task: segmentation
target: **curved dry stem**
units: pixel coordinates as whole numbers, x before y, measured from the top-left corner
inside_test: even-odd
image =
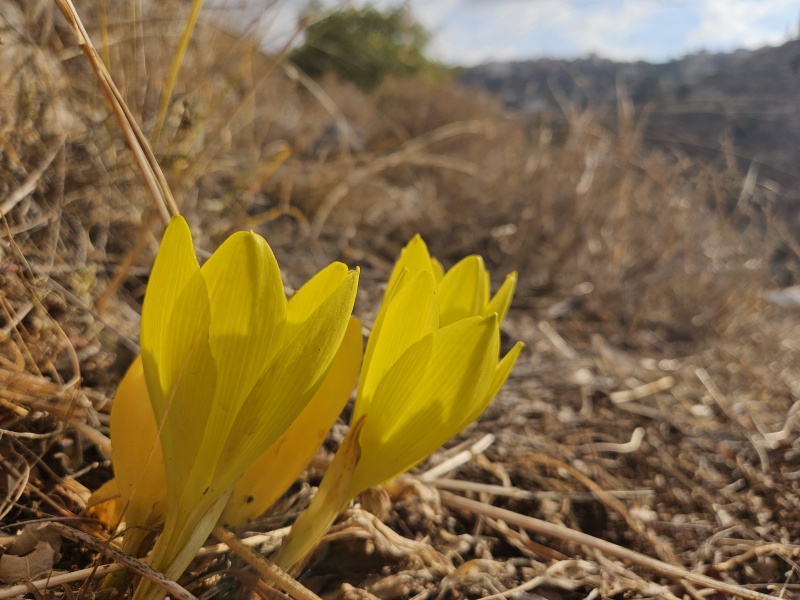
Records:
[[[284,590],[297,600],[321,600],[318,596],[306,588],[287,573],[245,544],[232,533],[220,525],[216,525],[212,534],[221,542],[225,544],[236,554],[256,570],[266,582],[275,584]]]
[[[198,600],[195,596],[177,583],[167,578],[139,560],[109,545],[104,541],[76,529],[63,524],[53,522],[49,526],[63,536],[82,543],[94,551],[102,553],[106,555],[161,587],[175,598],[182,600]]]
[[[453,509],[466,511],[492,518],[541,534],[589,547],[609,556],[614,556],[678,581],[685,580],[694,585],[733,595],[749,600],[775,600],[772,596],[749,589],[745,587],[717,580],[662,561],[575,530],[480,502],[460,497],[445,491],[440,491],[442,503]]]
[[[165,177],[146,138],[138,125],[134,116],[129,109],[111,76],[95,49],[71,0],[54,0],[64,15],[78,40],[78,44],[88,59],[102,90],[107,97],[128,146],[133,153],[144,180],[165,223],[169,222],[170,217],[180,214],[179,210]]]

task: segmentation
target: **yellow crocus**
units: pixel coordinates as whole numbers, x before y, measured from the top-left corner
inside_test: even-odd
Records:
[[[508,310],[516,282],[516,274],[510,274],[495,296],[490,299],[488,274],[479,256],[467,257],[445,274],[437,260],[431,258],[422,239],[417,235],[404,249],[392,273],[366,349],[350,430],[321,483],[318,493],[304,513],[299,517],[276,557],[277,564],[285,569],[291,568],[303,559],[350,500],[366,489],[391,479],[416,465],[478,417],[497,393],[509,375],[523,346],[520,342],[499,362],[499,327]]]
[[[89,502],[95,517],[113,529],[124,518],[127,529],[123,539],[123,550],[136,556],[143,555],[149,534],[154,528],[163,524],[166,513],[166,484],[162,450],[145,380],[141,356],[134,360],[117,388],[111,412],[111,436],[118,451],[114,457],[114,466],[117,476],[95,492]],[[291,486],[311,460],[349,398],[360,368],[363,348],[360,320],[352,317],[338,351],[322,384],[300,414],[274,443],[252,463],[237,481],[220,520],[225,525],[232,526],[249,522],[263,513]],[[292,298],[290,306],[302,298],[301,294]]]
[[[178,216],[168,225],[151,275],[143,307],[141,327],[141,366],[133,364],[117,398],[129,413],[129,420],[112,429],[115,476],[128,525],[154,525],[164,513],[164,527],[149,558],[150,565],[174,580],[181,575],[228,505],[236,484],[252,464],[282,436],[320,390],[347,332],[359,274],[338,262],[321,271],[287,303],[276,260],[265,240],[254,233],[234,233],[201,268],[196,258],[188,225]],[[143,424],[141,402],[149,397],[163,460],[159,461],[159,448],[152,437],[148,444],[142,428],[121,435],[120,431]],[[157,600],[165,593],[146,579],[137,588],[135,600]],[[157,486],[159,463],[164,467],[165,495]],[[146,395],[138,371],[144,375]]]

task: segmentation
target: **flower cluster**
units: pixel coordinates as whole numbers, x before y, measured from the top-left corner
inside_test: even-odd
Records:
[[[361,323],[351,316],[359,273],[337,262],[320,271],[287,302],[276,260],[265,240],[254,233],[234,233],[202,267],[198,264],[187,224],[179,216],[168,225],[147,287],[141,323],[141,351],[118,388],[110,417],[115,479],[95,493],[94,503],[114,499],[106,520],[125,520],[124,550],[144,555],[155,527],[163,526],[147,562],[172,580],[180,576],[216,524],[236,525],[259,516],[289,487],[307,465],[341,411],[359,377],[351,427],[308,509],[299,517],[276,559],[286,569],[302,561],[349,501],[368,487],[379,485],[413,467],[478,417],[506,380],[523,346],[520,342],[500,360],[500,325],[509,308],[517,277],[511,273],[494,297],[490,297],[489,275],[480,257],[468,256],[445,273],[418,235],[405,247],[393,271],[362,360]],[[135,593],[136,600],[159,600],[165,592],[143,580]]]
[[[367,346],[349,432],[328,470],[312,503],[298,519],[276,558],[276,563],[285,569],[291,568],[307,554],[350,500],[366,489],[391,479],[416,465],[477,418],[491,401],[507,378],[522,348],[520,342],[499,362],[499,327],[509,308],[516,282],[516,274],[509,275],[497,294],[490,300],[489,275],[480,256],[466,257],[446,273],[435,259],[431,258],[422,239],[417,235],[405,248],[393,271]]]

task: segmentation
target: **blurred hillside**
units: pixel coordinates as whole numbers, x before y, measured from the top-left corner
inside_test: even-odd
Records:
[[[569,61],[546,59],[519,62],[491,63],[465,70],[460,76],[464,85],[481,87],[500,97],[507,108],[528,114],[591,110],[606,116],[606,122],[616,118],[621,93],[644,118],[643,142],[650,147],[665,148],[673,152],[704,160],[718,156],[722,147],[729,146],[744,169],[757,168],[759,184],[780,190],[778,211],[790,220],[792,232],[800,233],[800,91],[800,41],[794,40],[781,46],[716,54],[702,52],[663,64],[615,62],[597,57]]]

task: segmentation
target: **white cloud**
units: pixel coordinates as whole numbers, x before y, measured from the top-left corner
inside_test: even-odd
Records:
[[[414,7],[424,7],[420,19],[435,34],[433,50],[438,58],[454,64],[472,64],[489,60],[510,60],[529,55],[546,53],[546,42],[539,33],[548,28],[558,28],[567,22],[571,8],[564,0],[495,0],[491,2],[476,0],[415,0]],[[424,12],[432,17],[423,18]],[[442,10],[446,4],[448,10]]]
[[[654,49],[648,31],[664,8],[664,2],[637,0],[626,0],[615,7],[604,10],[576,13],[564,33],[572,39],[581,54],[595,53],[604,57],[616,60],[636,60],[646,58]]]
[[[705,0],[703,4],[700,23],[688,34],[687,41],[693,46],[698,47],[709,46],[713,48],[721,46],[727,48],[741,47],[754,48],[769,44],[775,44],[787,41],[787,27],[796,23],[798,7],[794,0]],[[791,13],[795,22],[786,22],[783,28],[774,24],[785,20]]]
[[[458,9],[459,5],[462,4],[462,0],[416,0],[412,2],[412,10],[424,26],[432,30],[440,28],[444,20],[450,15],[451,11]]]

